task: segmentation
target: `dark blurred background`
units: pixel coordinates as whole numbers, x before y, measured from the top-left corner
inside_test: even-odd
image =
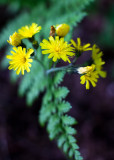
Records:
[[[97,1],[87,8],[88,12],[88,16],[74,29],[73,39],[76,40],[77,37],[81,37],[83,42],[91,42],[92,44],[97,43],[103,52],[104,54],[103,58],[106,62],[104,68],[107,72],[107,78],[105,79],[100,78],[95,88],[91,88],[88,92],[85,88],[82,84],[81,86],[79,76],[75,75],[66,75],[66,76],[62,85],[67,86],[71,91],[67,98],[67,100],[71,103],[72,107],[70,114],[76,118],[79,123],[75,126],[77,130],[77,136],[78,143],[80,147],[80,151],[85,160],[114,160],[114,50],[114,0],[101,0]],[[8,69],[4,70],[0,70],[0,160],[64,160],[66,159],[62,153],[57,147],[55,141],[50,141],[47,133],[45,128],[41,128],[38,122],[38,112],[40,108],[41,103],[42,95],[36,100],[31,108],[27,107],[25,102],[25,98],[19,98],[17,94],[18,82],[15,84],[11,84],[9,78],[9,73]],[[7,11],[7,5],[0,5],[0,32],[7,22],[16,16],[15,12],[11,13]],[[6,48],[4,46],[0,51],[0,63]]]

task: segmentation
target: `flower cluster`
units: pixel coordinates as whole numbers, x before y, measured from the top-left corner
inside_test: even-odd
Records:
[[[50,35],[48,40],[44,39],[40,43],[41,48],[42,50],[42,54],[49,54],[48,58],[53,60],[50,61],[56,62],[61,59],[66,62],[70,62],[70,65],[55,70],[66,69],[66,71],[78,73],[80,76],[81,84],[86,84],[86,89],[90,89],[90,82],[94,88],[100,76],[104,78],[106,77],[106,72],[102,70],[103,66],[105,63],[102,59],[103,54],[97,46],[95,45],[92,47],[90,43],[84,44],[81,43],[81,39],[77,37],[77,42],[71,39],[69,44],[68,42],[64,40],[64,38],[68,33],[70,29],[69,25],[65,24],[61,24],[59,25],[51,26]],[[7,57],[9,60],[10,58],[9,65],[10,63],[9,70],[14,69],[12,70],[16,70],[16,74],[22,73],[23,76],[24,74],[24,70],[25,70],[30,73],[31,62],[34,60],[30,58],[35,49],[38,49],[39,45],[37,41],[34,39],[34,35],[39,32],[40,32],[42,26],[38,26],[35,22],[34,24],[33,22],[31,26],[25,26],[20,29],[12,35],[9,38],[8,42],[9,44],[14,46],[13,51],[11,51],[12,55],[8,55]],[[83,65],[80,67],[76,67],[75,63],[77,58],[87,51],[91,51],[92,52],[91,57],[92,60],[90,65],[83,66]],[[23,48],[23,44],[22,41],[24,38],[28,38],[32,44],[33,48],[33,49],[28,49],[26,53],[26,48]],[[52,70],[47,72],[48,73],[52,72]],[[71,61],[72,56],[74,59]]]
[[[104,78],[106,77],[106,72],[102,70],[102,65],[106,64],[105,63],[102,59],[102,57],[103,53],[99,51],[101,50],[95,46],[97,45],[93,45],[92,52],[92,56],[93,64],[91,66],[81,67],[78,68],[77,71],[81,76],[81,78],[80,76],[81,82],[79,83],[84,84],[86,83],[86,89],[89,89],[90,87],[89,81],[91,83],[94,88],[96,85],[97,80],[98,81],[99,76],[100,76]]]
[[[30,55],[35,51],[32,49],[28,49],[27,53],[26,50],[26,48],[23,48],[23,46],[22,39],[29,38],[31,38],[37,33],[41,30],[41,26],[38,26],[38,24],[34,23],[33,22],[31,26],[27,26],[27,25],[18,30],[18,32],[16,32],[12,35],[10,35],[8,42],[10,45],[14,46],[13,49],[15,51],[11,51],[12,55],[7,55],[6,57],[11,60],[9,62],[10,66],[8,68],[9,70],[14,69],[12,70],[16,70],[16,74],[22,73],[23,76],[24,74],[24,70],[27,70],[25,71],[30,72],[29,66],[30,68],[31,66],[30,62],[34,62],[32,61],[34,60],[30,59]]]
[[[95,69],[95,65],[93,63],[91,66],[83,67],[79,67],[81,68],[77,69],[79,73],[79,74],[83,74],[80,78],[81,82],[79,83],[84,84],[86,83],[86,89],[89,89],[90,87],[90,82],[94,88],[96,86],[96,82],[97,82],[99,77],[98,73]]]

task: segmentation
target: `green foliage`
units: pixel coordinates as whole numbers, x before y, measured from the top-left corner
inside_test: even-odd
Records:
[[[39,112],[39,121],[42,126],[46,125],[50,140],[56,139],[59,149],[60,147],[63,151],[70,159],[81,160],[83,159],[80,155],[78,150],[79,148],[76,142],[75,133],[76,135],[76,130],[71,126],[76,124],[76,120],[72,117],[67,115],[67,111],[68,113],[72,107],[71,107],[70,103],[64,100],[70,91],[65,87],[60,87],[59,85],[62,81],[65,75],[65,72],[56,72],[56,74],[46,76],[45,69],[49,69],[49,65],[50,61],[47,57],[41,54],[41,50],[39,49],[36,54],[36,58],[43,62],[43,66],[35,61],[32,63],[31,71],[28,75],[27,72],[21,79],[19,87],[19,92],[18,90],[20,96],[26,96],[26,102],[30,107],[42,91],[44,94],[41,108]],[[50,30],[51,25],[54,25],[62,23],[66,23],[70,25],[70,32],[65,38],[68,42],[72,36],[73,28],[87,15],[84,10],[87,5],[94,0],[65,0],[59,1],[55,0],[51,0],[47,3],[47,1],[42,1],[39,3],[34,3],[38,0],[21,1],[18,9],[18,3],[15,3],[17,10],[22,6],[28,4],[27,8],[28,7],[33,6],[33,8],[28,11],[23,11],[14,19],[7,24],[2,31],[0,35],[1,39],[0,48],[7,44],[7,40],[9,36],[13,34],[13,32],[17,31],[20,27],[33,22],[37,23],[42,26],[42,31],[35,36],[35,39],[41,42],[42,38],[48,38]],[[19,77],[12,71],[11,78],[12,82],[16,81]],[[8,61],[5,57],[2,62],[2,67],[4,68],[8,66]],[[31,48],[29,41],[23,40],[24,43],[26,43],[26,48]],[[11,47],[7,50],[7,54],[10,54]],[[8,1],[2,0],[1,2],[5,3]],[[11,2],[12,6],[15,2],[12,0]],[[47,8],[47,4],[50,6]]]
[[[13,6],[17,7],[16,6],[20,7],[24,7],[22,6],[30,8],[35,6],[38,2],[39,1],[45,1],[47,0],[38,0],[38,1],[36,0],[23,0],[25,1],[21,0],[17,1],[13,0],[0,0],[0,4],[3,4],[1,5],[6,4],[11,5],[11,7],[15,7]],[[12,9],[15,10],[15,8]]]
[[[20,83],[19,90],[19,95],[22,96],[26,95],[26,101],[29,106],[31,106],[34,100],[37,99],[41,91],[42,92],[43,92],[47,84],[47,80],[48,81],[45,75],[45,73],[43,67],[44,66],[42,66],[36,61],[34,61],[32,65],[31,71],[28,75],[27,72],[24,76],[23,79]],[[44,56],[42,60],[46,61],[45,60],[45,58]]]
[[[76,120],[70,116],[64,115],[66,116],[62,116],[62,122],[66,125],[72,125],[76,124]]]
[[[63,98],[65,98],[69,92],[69,90],[65,87],[59,87],[55,89],[54,93],[54,97],[59,99],[60,100]]]
[[[48,90],[45,94],[42,102],[42,106],[40,111],[39,120],[40,123],[43,127],[46,123],[47,125],[47,132],[48,130],[50,140],[56,139],[59,148],[61,148],[66,155],[68,157],[72,159],[78,160],[82,160],[83,159],[80,155],[79,151],[78,150],[79,148],[77,144],[76,145],[76,140],[74,136],[76,134],[76,130],[71,126],[75,124],[76,124],[76,120],[72,117],[67,115],[67,112],[72,108],[70,104],[67,102],[63,100],[67,95],[69,91],[68,90],[66,87],[58,87],[58,85],[57,85],[61,78],[61,75],[63,75],[59,73],[53,77],[49,82],[55,82],[55,78],[56,80],[56,84],[50,83],[49,86]]]
[[[109,3],[109,4],[106,11],[104,12],[103,13],[101,17],[101,24],[102,26],[100,32],[96,35],[95,33],[94,41],[97,41],[99,45],[103,46],[103,48],[107,48],[114,49],[113,37],[114,33],[114,28],[113,30],[114,26],[114,3]],[[100,15],[101,13],[101,7],[99,7],[99,2],[101,1],[97,0],[93,3],[90,3],[92,4],[88,7],[87,11],[88,9],[89,14],[95,18],[95,15]]]
[[[71,32],[69,37],[68,35],[68,40],[71,36],[73,27],[77,25],[77,23],[81,21],[86,15],[86,13],[84,10],[85,6],[93,0],[80,0],[82,1],[77,0],[73,0],[71,1],[67,0],[61,1],[53,0],[53,3],[49,3],[52,5],[48,8],[46,6],[46,2],[45,4],[43,0],[41,3],[36,4],[34,8],[29,12],[28,11],[20,13],[18,16],[7,24],[2,31],[0,35],[1,39],[1,42],[0,47],[1,47],[7,43],[7,40],[9,36],[10,35],[19,28],[27,24],[32,24],[30,23],[35,22],[42,26],[43,29],[41,34],[42,34],[43,37],[48,38],[50,29],[50,26],[53,25],[63,23],[68,23],[71,27]]]
[[[71,107],[70,103],[66,102],[67,101],[63,101],[59,104],[58,109],[58,111],[61,113],[65,113],[69,111],[72,107]]]
[[[64,77],[65,73],[64,71],[60,71],[62,72],[57,72],[55,76],[54,75],[53,85],[55,85],[55,86],[60,84],[62,81]]]
[[[114,36],[114,4],[110,6],[108,12],[106,16],[104,13],[105,18],[104,16],[105,19],[104,26],[101,32],[98,36],[97,39],[99,43],[100,44],[105,48],[110,48],[114,49],[113,34]]]

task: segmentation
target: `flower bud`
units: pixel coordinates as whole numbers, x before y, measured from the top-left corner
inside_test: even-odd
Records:
[[[95,65],[93,64],[94,65],[83,67],[79,67],[77,70],[79,74],[85,74],[94,70],[95,69]]]
[[[70,26],[66,24],[59,24],[61,25],[57,25],[56,28],[56,32],[57,36],[62,37],[66,36],[70,29]]]

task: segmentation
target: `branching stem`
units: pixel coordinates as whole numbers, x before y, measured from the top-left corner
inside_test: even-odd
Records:
[[[66,65],[68,66],[60,67],[52,68],[46,71],[46,74],[51,74],[49,73],[60,71],[73,72],[77,73],[77,69],[76,71],[77,67],[75,66],[71,63],[72,64]]]
[[[71,66],[67,65],[69,66],[60,67],[52,68],[46,71],[46,74],[49,74],[53,72],[62,71],[67,71],[67,69]]]

